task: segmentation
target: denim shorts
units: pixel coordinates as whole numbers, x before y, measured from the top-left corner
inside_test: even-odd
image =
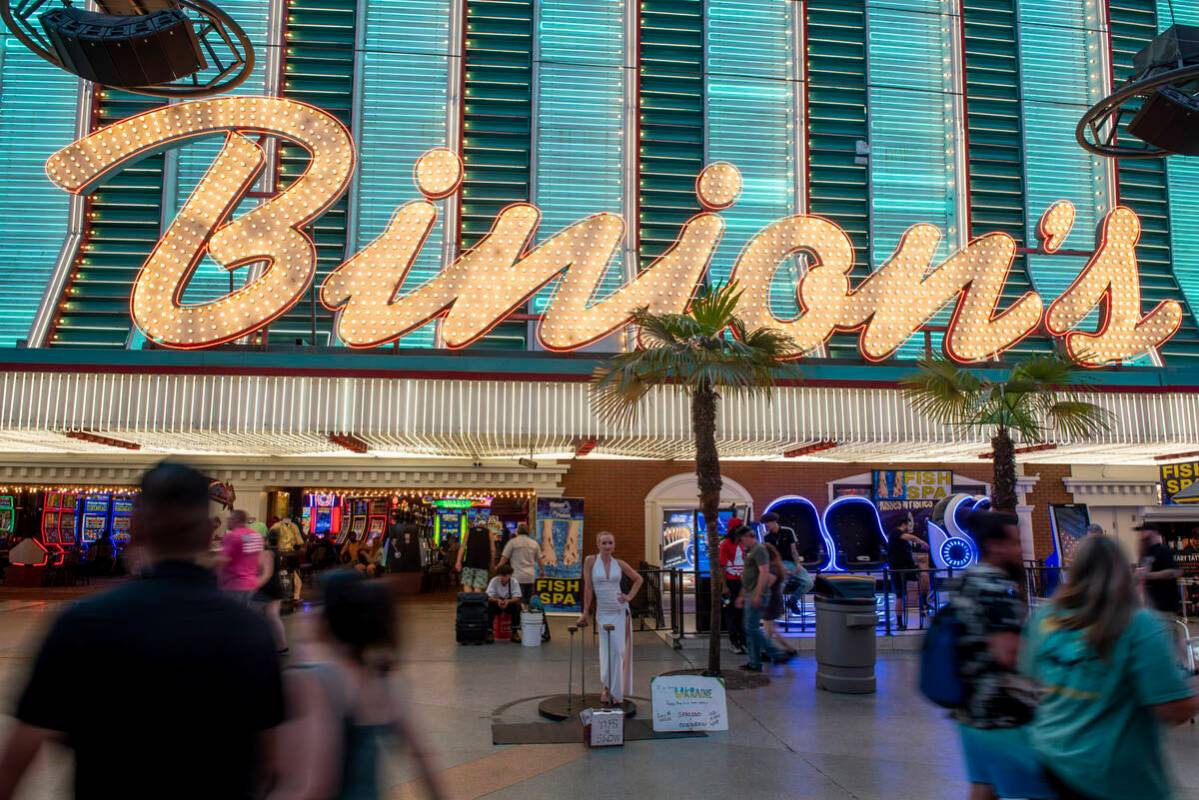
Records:
[[[1029,740],[1027,726],[998,729],[981,729],[959,724],[959,728],[968,778],[971,783],[992,786],[998,798],[1028,798],[1032,800],[1057,797],[1056,793],[1049,785]]]

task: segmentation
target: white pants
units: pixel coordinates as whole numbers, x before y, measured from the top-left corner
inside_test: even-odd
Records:
[[[597,628],[599,640],[600,673],[602,685],[608,688],[611,699],[616,703],[622,702],[626,691],[632,691],[631,617],[627,611],[622,612],[597,614]],[[615,629],[610,632],[604,630],[604,625],[613,625]]]

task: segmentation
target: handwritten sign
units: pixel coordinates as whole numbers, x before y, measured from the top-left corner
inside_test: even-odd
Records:
[[[728,715],[724,683],[720,679],[702,676],[682,675],[656,676],[651,682],[653,730],[657,732],[680,731],[728,731]]]
[[[584,728],[584,741],[589,747],[622,746],[624,742],[624,712],[617,709],[585,709],[580,715]]]

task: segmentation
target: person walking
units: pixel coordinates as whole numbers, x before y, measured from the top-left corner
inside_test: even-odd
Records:
[[[21,779],[46,742],[59,741],[74,750],[74,797],[81,799],[249,800],[260,796],[266,754],[284,715],[283,685],[273,637],[265,619],[219,590],[214,574],[198,563],[205,559],[212,532],[208,517],[209,480],[195,469],[164,461],[143,474],[132,517],[132,540],[144,556],[141,578],[76,601],[61,614],[39,649],[0,757],[0,800],[12,799]],[[119,676],[120,689],[69,691],[89,665],[101,665],[106,675]]]
[[[1021,570],[1023,555],[1017,516],[1000,512],[975,512],[967,519],[980,553],[979,563],[967,569],[950,604],[962,627],[958,642],[959,674],[967,689],[967,703],[953,713],[958,726],[970,786],[970,800],[993,800],[997,798],[1055,798],[1037,763],[1029,741],[1029,726],[1033,718],[1036,697],[1034,687],[1018,673],[1018,658],[1027,609],[1015,577]]]
[[[512,634],[511,641],[518,644],[522,640],[520,627],[521,613],[522,586],[513,578],[513,568],[507,564],[501,564],[497,569],[497,574],[488,584],[486,591],[488,599],[488,625],[492,625],[495,619],[501,615],[506,615],[510,618]],[[490,643],[493,639],[492,628],[489,626],[488,637]]]
[[[774,512],[768,512],[762,515],[761,520],[766,532],[763,536],[763,541],[777,549],[785,569],[784,581],[793,576],[795,577],[794,584],[802,584],[803,559],[800,553],[798,537],[793,528],[781,525],[779,515]],[[798,589],[787,595],[786,588],[780,587],[787,607],[791,608],[797,615],[800,611]]]
[[[280,656],[286,655],[288,651],[286,631],[281,618],[282,603],[285,595],[281,576],[282,558],[279,549],[278,529],[274,529],[268,534],[266,548],[264,552],[264,563],[265,579],[255,594],[255,600],[272,629],[275,639],[277,650]]]
[[[762,629],[762,623],[769,597],[768,590],[773,580],[769,565],[769,552],[764,544],[758,542],[756,533],[749,526],[743,525],[733,531],[745,555],[741,583],[741,593],[735,602],[744,613],[744,633],[748,651],[748,662],[740,668],[750,672],[761,672],[763,656],[776,663],[784,663],[790,660],[794,655],[775,647],[767,638]]]
[[[778,621],[780,617],[784,617],[784,585],[788,572],[780,553],[773,544],[764,543],[769,555],[769,567],[772,579],[769,591],[769,598],[763,617],[763,625],[767,639],[781,650],[793,656],[798,652],[788,644],[781,634]]]
[[[299,527],[290,516],[283,516],[271,530],[277,537],[282,569],[287,571],[291,579],[291,591],[289,599],[293,605],[298,605],[301,600],[302,584],[300,569],[304,553],[304,541]]]
[[[508,541],[501,552],[500,567],[508,563],[512,566],[514,578],[520,585],[522,596],[527,600],[533,596],[536,581],[542,564],[542,556],[539,544],[531,538],[528,526],[521,522],[517,527],[515,536]]]
[[[265,580],[263,565],[264,542],[261,536],[249,526],[246,512],[235,509],[230,511],[226,523],[229,532],[222,538],[221,550],[216,559],[217,563],[220,587],[244,605],[249,605],[255,593]]]
[[[518,581],[524,603],[528,603],[535,597],[535,585],[541,569],[543,558],[540,546],[531,536],[527,524],[521,523],[517,526],[515,536],[506,543],[501,554],[500,566],[511,565],[514,572],[514,579]],[[542,642],[551,641],[548,621],[543,624]]]
[[[726,537],[719,545],[718,556],[724,572],[725,593],[726,601],[724,607],[724,627],[728,632],[730,645],[735,653],[743,654],[747,652],[744,631],[743,613],[738,601],[742,592],[742,578],[745,553],[736,532],[745,525],[735,518],[731,522]],[[735,521],[737,526],[731,525]]]
[[[1171,550],[1165,545],[1160,531],[1154,525],[1146,523],[1139,527],[1140,535],[1141,554],[1137,575],[1142,583],[1147,604],[1169,622],[1173,622],[1180,612],[1180,599],[1179,580],[1182,576],[1182,571],[1178,568]]]
[[[1022,658],[1023,670],[1045,690],[1032,725],[1032,745],[1063,800],[1125,800],[1130,797],[1169,800],[1172,794],[1161,738],[1162,726],[1182,724],[1199,713],[1199,696],[1183,677],[1173,657],[1169,631],[1153,611],[1141,607],[1127,562],[1119,544],[1107,537],[1092,537],[1080,542],[1062,590],[1036,614],[1027,629]]]
[[[487,528],[482,526],[471,526],[465,544],[459,551],[455,569],[461,573],[463,592],[484,592],[488,583],[489,573],[495,562],[495,543]]]
[[[900,631],[907,631],[908,584],[914,582],[918,583],[914,550],[927,550],[928,546],[914,533],[914,521],[910,512],[899,524],[889,538],[888,563],[892,586],[896,599],[896,616],[897,626]]]
[[[629,601],[636,596],[643,582],[643,577],[622,560],[614,558],[615,540],[613,533],[605,531],[597,535],[597,554],[586,557],[583,567],[583,608],[577,622],[578,627],[586,628],[593,603],[596,609],[596,621],[599,628],[599,653],[602,691],[601,702],[605,704],[622,704],[626,693],[632,691],[632,628]],[[621,577],[627,577],[632,583],[627,594],[621,590]],[[608,625],[615,626],[611,632],[601,630]]]
[[[381,779],[387,744],[399,744],[410,750],[429,799],[439,800],[445,796],[431,757],[396,692],[393,679],[398,633],[394,604],[385,583],[371,580],[351,567],[332,571],[321,579],[322,594],[320,636],[310,648],[308,659],[285,673],[291,713],[279,737],[288,744],[277,749],[277,782],[267,800],[381,800],[387,795]]]

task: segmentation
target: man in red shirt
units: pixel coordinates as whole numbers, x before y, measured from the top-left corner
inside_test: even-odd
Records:
[[[739,518],[734,517],[728,522],[726,538],[720,543],[718,556],[725,575],[724,629],[728,632],[730,643],[735,652],[742,654],[746,653],[746,643],[741,609],[737,608],[735,603],[742,590],[741,580],[744,561],[744,551],[733,533],[744,524]]]

